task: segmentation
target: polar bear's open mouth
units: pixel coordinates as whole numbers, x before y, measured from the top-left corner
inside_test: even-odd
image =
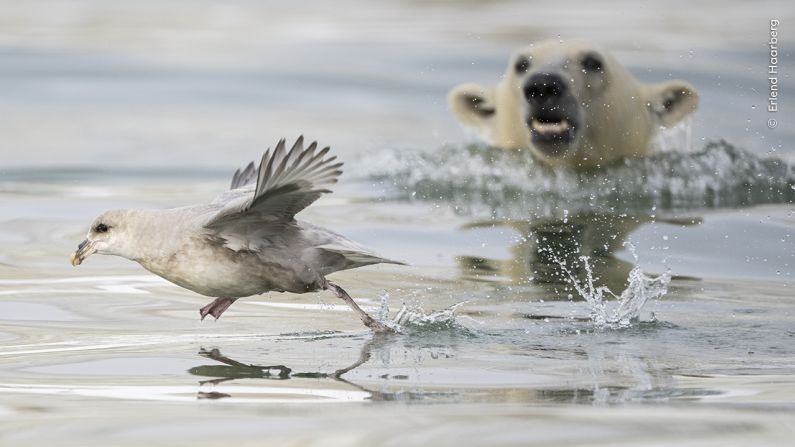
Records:
[[[531,130],[539,136],[548,139],[568,139],[572,125],[568,120],[564,119],[557,121],[545,121],[535,118],[531,121]]]
[[[562,155],[575,140],[578,128],[576,121],[570,117],[549,113],[531,113],[527,120],[527,124],[530,131],[532,143],[549,156]]]

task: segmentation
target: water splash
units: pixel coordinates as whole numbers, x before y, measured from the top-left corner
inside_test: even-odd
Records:
[[[633,323],[639,321],[640,313],[645,304],[650,300],[659,299],[666,294],[671,280],[670,268],[659,276],[653,277],[645,275],[637,264],[628,274],[628,285],[621,294],[617,295],[605,286],[595,286],[593,273],[587,256],[582,256],[578,259],[583,263],[586,275],[585,284],[581,283],[573,273],[565,261],[552,254],[553,260],[558,263],[565,274],[569,282],[590,307],[592,323],[598,328],[618,329],[631,327]],[[629,249],[637,263],[638,259],[631,243],[624,243]]]
[[[628,159],[592,172],[578,172],[562,169],[553,170],[537,164],[527,151],[509,151],[477,145],[458,147],[449,146],[425,151],[387,151],[365,157],[355,170],[370,180],[380,181],[395,200],[426,200],[449,202],[458,213],[503,218],[526,218],[529,214],[539,217],[562,218],[561,210],[567,209],[570,215],[585,211],[593,212],[634,214],[655,207],[663,212],[709,208],[745,206],[766,203],[795,203],[795,165],[776,158],[763,158],[723,141],[709,143],[699,151],[666,150],[641,159]]]
[[[429,313],[427,313],[418,305],[409,306],[404,302],[394,317],[389,318],[389,295],[384,293],[381,297],[381,305],[378,312],[378,320],[399,333],[432,332],[455,330],[461,330],[465,332],[470,332],[464,326],[460,324],[456,311],[461,306],[467,302],[460,302],[441,310]]]
[[[669,128],[661,126],[659,131],[653,139],[651,145],[654,150],[667,152],[670,151],[677,151],[687,153],[691,153],[695,150],[692,141],[693,116],[689,115],[683,120]]]

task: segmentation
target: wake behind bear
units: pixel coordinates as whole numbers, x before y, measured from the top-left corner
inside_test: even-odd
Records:
[[[489,144],[508,150],[529,149],[536,159],[548,165],[587,169],[599,167],[621,158],[647,156],[650,152],[651,140],[660,127],[672,127],[696,110],[698,103],[698,94],[690,84],[677,80],[654,84],[642,84],[608,52],[590,43],[547,41],[523,48],[514,54],[501,81],[496,86],[484,87],[470,83],[459,85],[450,92],[448,99],[450,108],[462,126],[473,131]]]

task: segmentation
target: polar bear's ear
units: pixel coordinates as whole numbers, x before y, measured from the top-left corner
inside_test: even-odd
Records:
[[[683,81],[675,80],[654,85],[647,87],[647,100],[651,111],[658,119],[661,126],[670,127],[674,125],[696,110],[699,100],[698,94],[693,86]]]
[[[484,139],[489,140],[493,132],[496,112],[496,96],[494,87],[485,88],[478,85],[469,83],[460,85],[451,90],[448,96],[448,102],[450,109],[459,121],[461,125],[476,132]]]

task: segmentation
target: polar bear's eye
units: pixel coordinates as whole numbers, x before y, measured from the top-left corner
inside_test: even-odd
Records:
[[[590,72],[600,72],[603,70],[603,66],[602,62],[599,57],[593,54],[586,54],[581,61],[581,66],[585,71]]]
[[[516,73],[525,73],[530,67],[530,60],[526,57],[523,56],[518,59],[517,60],[514,66]]]

